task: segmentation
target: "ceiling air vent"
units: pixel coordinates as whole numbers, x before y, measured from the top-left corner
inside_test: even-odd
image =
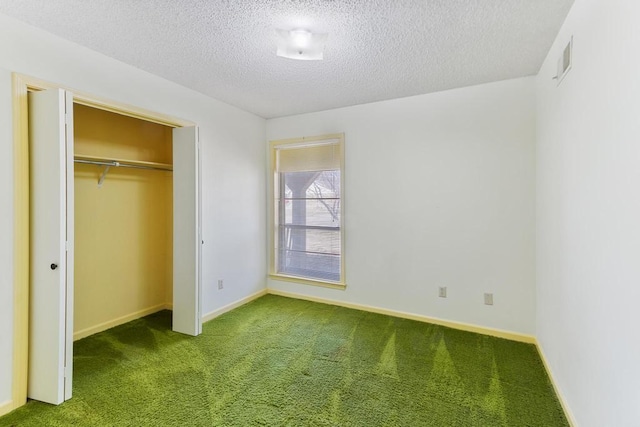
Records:
[[[557,71],[557,75],[553,78],[557,80],[558,86],[562,81],[571,68],[572,64],[572,56],[573,40],[572,36],[569,42],[564,49],[561,56],[558,60]]]

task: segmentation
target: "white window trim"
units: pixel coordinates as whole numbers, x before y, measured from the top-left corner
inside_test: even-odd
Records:
[[[270,141],[269,146],[270,155],[269,170],[268,206],[269,226],[268,234],[269,254],[269,277],[275,280],[285,281],[308,285],[318,286],[336,289],[346,289],[345,229],[344,224],[345,196],[344,187],[345,189],[344,133],[338,133],[309,137],[305,137]],[[275,195],[276,174],[277,150],[281,148],[310,147],[325,144],[337,144],[340,149],[340,192],[341,196],[340,211],[341,261],[340,281],[337,282],[311,278],[294,276],[277,273],[276,266],[276,237],[278,225],[276,211],[277,209]]]

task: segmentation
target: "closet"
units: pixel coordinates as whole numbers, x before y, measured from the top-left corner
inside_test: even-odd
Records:
[[[172,308],[172,198],[172,128],[162,125],[82,105],[74,104],[74,174],[75,206],[74,341],[92,334],[163,309]]]
[[[32,399],[58,404],[72,397],[73,341],[162,309],[172,308],[172,330],[194,336],[202,332],[201,297],[201,200],[198,128],[191,123],[126,106],[112,106],[87,96],[75,96],[65,89],[29,90],[25,87],[21,113],[22,145],[27,147],[24,166],[29,176],[27,190],[29,226],[22,238],[28,248],[28,304],[22,307],[25,316],[15,316],[28,331],[28,345],[17,345],[25,357],[16,358],[26,370],[26,396]]]

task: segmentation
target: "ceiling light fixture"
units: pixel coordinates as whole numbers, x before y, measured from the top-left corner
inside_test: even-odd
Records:
[[[292,59],[301,60],[322,60],[324,48],[328,33],[313,33],[304,29],[295,29],[291,31],[276,29],[278,37],[276,56]]]

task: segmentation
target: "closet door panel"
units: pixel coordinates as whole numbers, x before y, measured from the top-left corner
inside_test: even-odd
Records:
[[[201,244],[200,167],[198,131],[197,127],[174,128],[173,133],[173,258],[174,265],[173,282],[173,330],[179,332],[195,336],[200,334],[202,329],[201,312]]]
[[[58,405],[71,397],[73,293],[73,150],[72,97],[70,93],[57,89],[29,94],[30,176],[30,281],[28,398]]]

